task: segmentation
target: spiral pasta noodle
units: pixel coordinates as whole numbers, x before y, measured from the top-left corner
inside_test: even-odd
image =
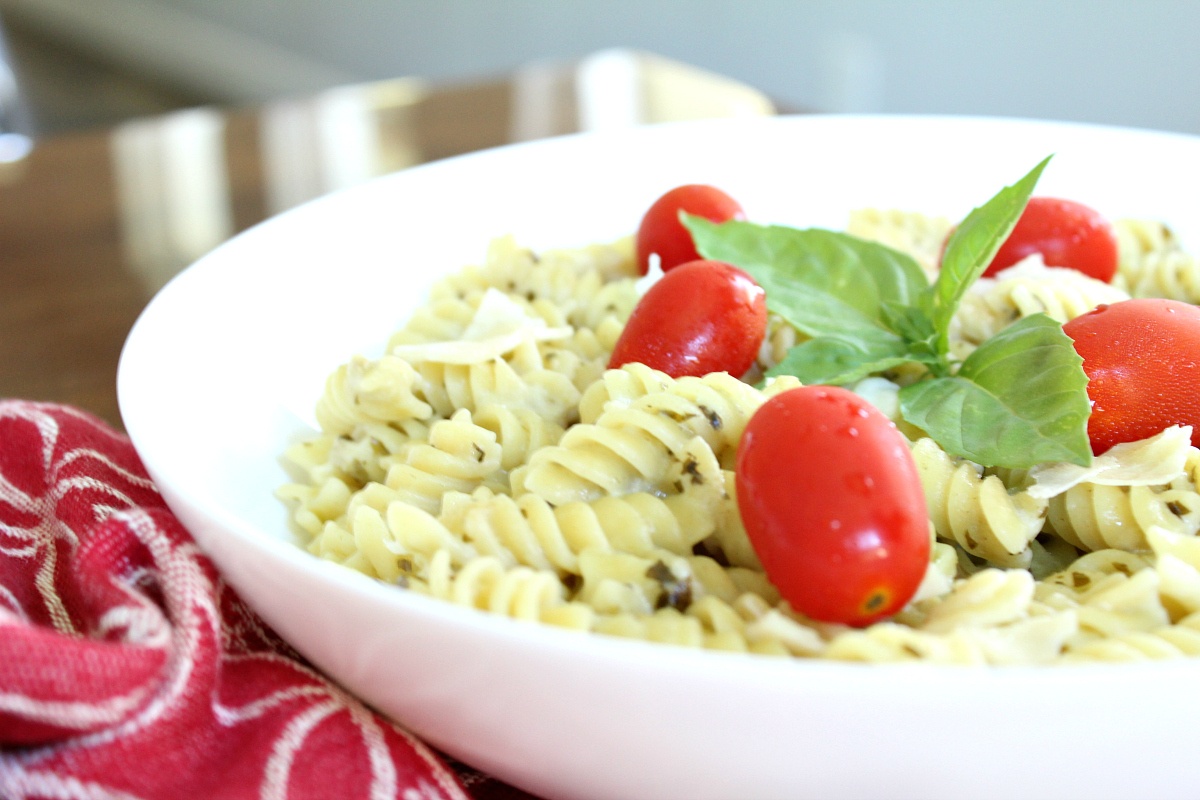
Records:
[[[694,545],[712,532],[716,507],[720,499],[720,474],[710,456],[710,464],[700,465],[695,473],[681,474],[683,491],[663,497],[645,491],[554,505],[534,493],[517,496],[498,495],[463,506],[455,512],[461,521],[461,536],[481,551],[521,563],[579,574],[578,555],[586,549],[618,550],[640,556],[661,549],[677,553],[690,553]]]
[[[992,568],[983,570],[957,584],[951,592],[934,605],[919,627],[924,630],[936,633],[951,631],[961,627],[992,627],[1014,622],[1027,614],[1034,590],[1034,582],[1031,575],[1023,570],[1000,570]]]
[[[1200,263],[1192,254],[1177,250],[1165,250],[1145,254],[1136,265],[1127,267],[1120,275],[1130,294],[1135,297],[1161,297],[1195,304],[1200,303]]]
[[[488,611],[521,620],[541,621],[549,610],[566,604],[565,592],[556,574],[523,566],[507,568],[497,559],[485,556],[473,559],[459,570],[454,570],[452,559],[447,551],[437,551],[430,561],[427,578],[422,588],[429,595],[461,605]]]
[[[674,380],[667,374],[634,361],[617,369],[607,371],[586,390],[582,394],[579,405],[581,422],[589,424],[595,423],[610,404],[627,407],[635,400],[646,395],[665,390]]]
[[[1043,313],[1062,323],[1102,305],[1129,299],[1130,294],[1121,289],[1069,269],[1022,264],[1003,272],[994,279],[980,279],[965,296],[957,318],[956,336],[968,344],[976,346],[1018,320],[1036,313]]]
[[[1047,529],[1080,549],[1091,551],[1109,548],[1136,551],[1147,549],[1146,532],[1152,525],[1194,535],[1200,527],[1200,496],[1189,481],[1179,481],[1176,486],[1111,486],[1082,483],[1050,499],[1047,511]]]
[[[1138,661],[1161,660],[1195,656],[1200,655],[1200,615],[1193,615],[1177,623],[1146,632],[1135,631],[1102,639],[1097,639],[1072,649],[1064,655],[1063,662],[1126,661]]]
[[[1173,230],[1162,221],[1136,218],[1121,218],[1113,221],[1113,227],[1118,246],[1118,258],[1119,272],[1130,265],[1135,265],[1149,253],[1177,250],[1181,249],[1180,243]]]
[[[773,611],[765,618],[748,622],[729,606],[715,600],[709,603],[696,604],[685,613],[669,607],[660,609],[648,615],[620,614],[600,616],[593,625],[595,632],[635,639],[711,649],[779,656],[813,656],[824,650],[823,643],[806,628]]]
[[[492,432],[501,448],[500,467],[505,470],[511,470],[526,462],[531,454],[545,447],[557,444],[565,431],[564,427],[555,420],[547,418],[528,408],[513,408],[496,404],[486,406],[474,414],[474,423]]]
[[[457,411],[450,419],[439,421],[431,426],[428,441],[412,446],[407,452],[404,461],[391,465],[383,484],[394,493],[394,498],[436,514],[448,492],[469,492],[492,478],[500,480],[503,449],[493,432],[474,423],[468,410]]]
[[[427,382],[428,400],[440,416],[447,416],[462,408],[474,411],[488,406],[503,405],[528,409],[543,416],[565,423],[570,419],[579,394],[571,380],[563,374],[538,367],[522,373],[504,358],[470,365],[423,363],[418,369]]]
[[[483,266],[467,268],[440,281],[431,291],[431,301],[435,303],[446,298],[469,300],[476,298],[489,288],[498,288],[529,301],[544,299],[560,309],[564,317],[579,327],[597,327],[606,317],[627,318],[638,298],[631,280],[622,281],[637,275],[633,263],[632,240],[625,240],[610,246],[597,246],[572,250],[554,250],[539,254],[519,246],[510,236],[493,241]]]
[[[909,254],[928,271],[935,271],[940,260],[941,250],[952,229],[951,221],[940,217],[931,217],[918,213],[894,209],[860,209],[851,213],[846,230],[851,235],[880,243]]]
[[[982,468],[965,460],[951,457],[930,439],[924,438],[915,443],[912,452],[926,495],[928,510],[936,532],[940,538],[957,543],[969,553],[997,566],[1026,568],[1032,559],[1031,543],[1041,530],[1047,506],[1046,501],[1037,499],[1024,492],[1011,493],[997,476],[983,474]]]
[[[761,392],[724,373],[713,373],[701,378],[668,379],[664,390],[642,395],[622,406],[609,401],[594,423],[581,423],[568,430],[557,445],[534,452],[522,477],[521,488],[554,503],[641,491],[663,491],[668,486],[673,467],[682,462],[684,471],[695,470],[696,457],[683,458],[694,437],[700,437],[718,458],[734,449],[750,416],[764,400]]]
[[[422,420],[431,417],[434,409],[420,397],[424,384],[422,377],[409,363],[395,357],[386,356],[373,362],[359,356],[337,369],[327,380],[325,392],[317,404],[316,413],[318,421],[324,431],[334,434],[351,433],[358,425],[376,422],[389,423],[413,419]]]
[[[1184,250],[1172,230],[1160,221],[1140,219],[1121,219],[1113,222],[1118,244],[1118,270],[1113,283],[1129,292],[1133,297],[1163,297],[1191,303],[1200,303],[1200,265],[1193,255]]]
[[[453,341],[459,339],[468,328],[477,311],[482,297],[482,293],[471,301],[457,297],[448,297],[430,303],[417,309],[406,323],[389,338],[387,345],[389,351],[397,346],[417,343]]]
[[[766,333],[762,344],[757,355],[755,364],[760,372],[765,372],[782,362],[792,348],[808,338],[787,321],[776,314],[769,314]]]
[[[316,407],[321,431],[289,447],[285,455],[294,480],[279,489],[311,553],[343,567],[463,607],[571,630],[684,646],[784,657],[880,662],[920,660],[952,664],[1018,664],[1200,657],[1200,451],[1181,449],[1186,432],[1143,451],[1144,460],[1162,464],[1154,481],[984,468],[949,454],[900,416],[901,388],[923,376],[918,366],[865,377],[850,387],[883,411],[909,439],[928,507],[932,546],[924,580],[907,607],[889,620],[860,629],[808,619],[790,608],[768,577],[740,518],[735,465],[745,425],[764,401],[800,383],[794,378],[759,379],[805,336],[773,314],[755,365],[745,377],[720,373],[676,379],[636,362],[609,370],[611,352],[638,297],[631,241],[537,254],[508,238],[495,241],[483,262],[436,282],[427,303],[392,335],[382,357],[355,356],[330,373]],[[1068,271],[1027,263],[971,289],[952,323],[953,348],[962,356],[1015,320],[1038,312],[1062,321],[1133,294],[1192,298],[1191,260],[1168,228],[1145,220],[1118,223],[1122,273],[1112,287]],[[851,218],[850,233],[903,249],[929,270],[936,267],[950,223],[907,212],[866,210]]]
[[[1074,626],[1070,613],[1040,617],[1031,617],[1001,628],[961,630],[946,634],[936,634],[894,623],[879,623],[865,630],[848,632],[834,639],[824,653],[824,657],[852,661],[881,662],[923,661],[935,663],[965,665],[1002,664],[1043,664],[1055,661]]]

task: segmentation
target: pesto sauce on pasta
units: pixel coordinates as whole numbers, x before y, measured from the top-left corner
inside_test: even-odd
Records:
[[[732,470],[737,446],[747,420],[767,397],[798,383],[781,377],[760,389],[722,373],[678,380],[638,364],[607,371],[608,356],[638,296],[630,241],[536,254],[504,238],[492,244],[484,261],[437,283],[426,305],[389,339],[389,354],[373,360],[355,356],[329,376],[317,413],[322,430],[285,454],[304,479],[279,489],[313,554],[370,576],[461,605],[567,628],[689,646],[805,658],[1007,664],[1173,657],[1200,653],[1200,452],[1178,437],[1129,453],[1135,475],[1138,458],[1162,460],[1165,447],[1178,470],[1147,485],[1083,479],[1044,497],[1026,471],[987,469],[950,455],[903,421],[925,489],[935,544],[925,579],[914,600],[895,618],[860,630],[808,620],[788,609],[766,577],[739,521]],[[1161,223],[1119,220],[1120,272],[1112,285],[1030,261],[972,288],[953,322],[951,343],[958,358],[1016,319],[1041,312],[1062,321],[1133,294],[1200,302],[1200,267]],[[852,215],[847,232],[904,250],[931,272],[950,222],[909,212],[865,210]],[[772,317],[754,372],[769,369],[801,338],[786,322]],[[866,379],[853,387],[896,420],[895,391],[912,376],[901,372]]]

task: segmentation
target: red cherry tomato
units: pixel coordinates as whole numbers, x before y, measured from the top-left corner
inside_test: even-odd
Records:
[[[649,289],[636,306],[614,348],[609,367],[615,368],[627,363],[639,362],[677,377],[723,371],[739,377],[751,366],[765,335],[767,316],[764,290],[744,271],[723,262],[700,260],[684,264],[667,273]]]
[[[1068,267],[1105,282],[1110,282],[1117,270],[1118,256],[1117,242],[1111,225],[1095,210],[1074,201],[1045,197],[1035,197],[1030,200],[1009,237],[998,251],[983,275],[989,277],[1035,253],[1041,253],[1047,266]]]
[[[795,610],[817,620],[864,626],[898,612],[913,596],[926,573],[931,545],[925,497],[908,444],[889,419],[860,397],[842,388],[810,385],[783,392],[763,404],[747,424],[736,458],[736,487],[741,519],[769,578]]]
[[[1134,299],[1099,307],[1064,324],[1063,329],[1073,341],[1089,380],[1087,391],[1093,406],[1087,427],[1093,451],[1097,456],[1116,444],[1150,437],[1173,425],[1193,425],[1192,444],[1200,447],[1200,308],[1187,303],[1162,299]]]
[[[655,201],[644,215],[636,235],[636,250],[640,274],[647,274],[651,253],[658,253],[662,270],[667,271],[678,265],[700,258],[690,234],[679,219],[681,211],[719,223],[732,219],[745,219],[742,207],[724,192],[711,186],[700,184],[688,184],[672,189]]]

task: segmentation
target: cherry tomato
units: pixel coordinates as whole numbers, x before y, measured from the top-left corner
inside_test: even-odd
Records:
[[[767,316],[764,290],[745,272],[726,263],[707,260],[698,260],[679,266],[666,274],[646,292],[635,308],[615,346],[609,366],[615,368],[627,363],[639,362],[677,377],[723,371],[740,377],[752,364],[765,335]]]
[[[1111,225],[1095,210],[1074,201],[1044,197],[1035,197],[1030,200],[1009,237],[998,251],[983,275],[989,277],[1035,253],[1041,253],[1047,266],[1067,267],[1109,283],[1117,271],[1118,255],[1117,242]]]
[[[1192,425],[1192,444],[1200,447],[1200,308],[1184,302],[1149,298],[1129,300],[1102,306],[1064,324],[1063,329],[1073,341],[1089,380],[1087,391],[1093,406],[1087,426],[1093,452],[1098,455],[1116,444],[1144,439],[1172,425]]]
[[[765,402],[748,422],[737,454],[736,473],[737,498],[743,524],[770,580],[796,611],[817,620],[864,626],[900,611],[913,596],[926,574],[931,545],[926,503],[918,472],[906,441],[887,417],[853,392],[836,387],[808,386],[784,391]]]
[[[704,184],[688,184],[672,189],[655,201],[644,215],[636,235],[636,247],[639,271],[644,275],[648,272],[650,254],[659,254],[661,268],[665,272],[681,264],[700,258],[690,234],[679,219],[681,211],[719,223],[733,219],[744,219],[743,209],[738,203],[721,190]]]

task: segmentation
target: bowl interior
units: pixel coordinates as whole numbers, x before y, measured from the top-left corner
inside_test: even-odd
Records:
[[[916,210],[958,218],[1053,153],[1038,192],[1081,200],[1111,216],[1162,218],[1188,243],[1200,242],[1200,141],[1185,136],[1064,124],[981,119],[821,116],[677,124],[519,145],[415,168],[308,204],[258,226],[212,252],[169,284],[139,318],[123,354],[117,385],[126,428],[164,496],[239,592],[296,647],[335,679],[447,751],[546,796],[861,796],[887,789],[890,796],[956,796],[968,784],[982,797],[1059,788],[1067,794],[1153,785],[1176,793],[1188,759],[1170,759],[1166,732],[1195,713],[1195,701],[1171,703],[1173,693],[1196,677],[1193,666],[1157,668],[1147,692],[1163,700],[1156,709],[1122,694],[1103,710],[1088,699],[1090,692],[1111,693],[1138,672],[1122,669],[964,671],[777,662],[578,636],[497,619],[398,592],[313,558],[298,547],[274,490],[287,479],[278,457],[289,442],[313,427],[313,408],[329,371],[355,353],[375,354],[441,274],[481,260],[489,239],[508,234],[536,249],[610,240],[633,232],[642,210],[663,190],[682,183],[712,182],[739,198],[754,221],[841,228],[851,208],[876,207]],[[1118,709],[1141,738],[1119,737],[1148,757],[1134,770],[1113,769],[1123,748],[1096,735]],[[1053,774],[1016,774],[1004,765],[1051,750],[1071,752],[1070,766]],[[927,764],[930,752],[947,754],[948,763]],[[921,735],[895,734],[917,724]]]

